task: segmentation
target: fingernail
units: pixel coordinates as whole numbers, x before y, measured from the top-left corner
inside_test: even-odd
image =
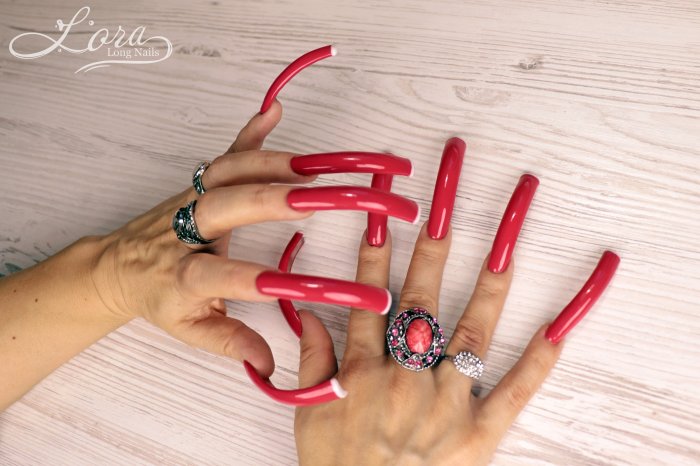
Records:
[[[412,165],[409,159],[391,154],[364,152],[336,152],[304,155],[296,156],[291,159],[291,167],[294,172],[304,175],[311,175],[335,173],[369,173],[408,176],[412,173]]]
[[[278,267],[281,272],[290,272],[296,257],[304,242],[303,232],[297,231],[293,236],[287,245],[281,257]],[[299,339],[301,338],[303,331],[302,323],[298,312],[292,302],[288,300],[279,299],[278,304],[285,319],[289,326]]]
[[[610,282],[620,262],[619,256],[613,252],[609,251],[605,251],[593,272],[582,288],[578,293],[549,326],[545,332],[545,336],[551,343],[556,344],[564,338],[583,318],[592,307],[602,294]]]
[[[268,90],[261,106],[260,113],[263,114],[269,109],[276,96],[286,84],[289,81],[298,73],[305,68],[320,60],[336,55],[337,51],[332,45],[328,45],[307,53],[298,58],[285,68],[273,82]]]
[[[520,178],[506,208],[496,234],[494,240],[488,264],[488,269],[494,273],[501,273],[507,269],[526,215],[537,188],[539,184],[539,180],[534,176],[529,174],[524,174]]]
[[[466,146],[465,142],[461,139],[455,137],[448,140],[445,144],[437,177],[435,185],[432,204],[427,227],[428,235],[433,239],[441,239],[445,237],[449,229],[453,209]]]
[[[388,217],[385,215],[370,213],[368,215],[367,242],[370,246],[379,247],[384,245],[386,238]],[[394,175],[380,174],[374,174],[372,180],[371,187],[378,190],[386,192],[390,192]]]
[[[249,378],[261,391],[277,402],[295,406],[310,406],[325,403],[346,397],[347,393],[335,378],[330,379],[314,386],[302,389],[288,390],[279,389],[274,386],[269,379],[261,377],[252,365],[247,361],[243,361],[244,367]]]
[[[328,187],[299,188],[288,192],[287,201],[290,207],[299,211],[334,210],[358,210],[393,216],[409,222],[416,223],[420,216],[420,210],[418,204],[404,197],[370,188],[353,186],[332,186]]]
[[[357,308],[380,314],[386,314],[391,307],[391,295],[386,289],[344,280],[288,273],[265,271],[258,275],[256,279],[256,285],[259,292],[263,294],[276,297],[280,299],[305,301],[339,305]]]

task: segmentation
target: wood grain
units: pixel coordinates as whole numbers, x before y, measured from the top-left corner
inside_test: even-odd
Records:
[[[482,386],[487,392],[516,360],[533,331],[559,311],[580,287],[605,248],[621,254],[621,268],[605,297],[571,337],[556,370],[504,439],[493,465],[700,464],[700,266],[700,148],[700,4],[693,1],[439,1],[425,2],[256,1],[92,2],[95,27],[140,26],[173,41],[174,56],[156,65],[111,67],[74,75],[91,58],[59,52],[36,60],[18,60],[7,51],[11,38],[25,31],[51,32],[57,18],[69,19],[84,2],[0,2],[0,161],[4,177],[0,210],[0,274],[31,265],[84,235],[106,233],[185,186],[196,162],[219,155],[258,107],[268,85],[289,60],[317,46],[334,42],[341,53],[305,72],[280,94],[286,117],[268,140],[268,147],[301,152],[336,150],[390,150],[414,160],[416,176],[395,181],[395,191],[417,200],[427,213],[442,144],[451,135],[463,136],[469,145],[453,221],[454,241],[441,296],[442,320],[450,333],[466,301],[517,177],[527,170],[542,180],[518,246],[516,278],[489,354]],[[0,464],[296,464],[291,408],[276,405],[252,388],[239,364],[188,348],[142,321],[135,321],[100,341],[51,376],[0,416]],[[294,270],[344,278],[354,277],[355,250],[364,227],[364,214],[321,213],[302,223],[257,225],[239,229],[231,240],[234,257],[274,264],[293,231],[303,226],[308,239]],[[274,305],[231,304],[231,312],[262,333],[271,344],[277,363],[275,383],[295,387],[297,344]],[[393,222],[394,250],[391,288],[399,291],[418,227]],[[340,307],[310,306],[325,320],[342,358],[347,315]],[[366,175],[337,175],[316,182],[369,184]]]

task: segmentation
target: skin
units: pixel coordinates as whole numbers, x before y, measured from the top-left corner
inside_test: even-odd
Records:
[[[488,463],[503,435],[539,387],[559,357],[563,344],[554,345],[544,338],[545,325],[535,334],[520,359],[487,397],[479,398],[472,394],[472,379],[460,374],[450,362],[416,373],[400,367],[385,350],[386,317],[352,309],[349,322],[347,346],[339,370],[333,351],[333,344],[327,331],[307,312],[302,312],[303,329],[299,378],[301,387],[314,385],[334,375],[349,393],[346,398],[323,405],[297,408],[295,422],[295,435],[301,465],[388,464],[415,465],[482,465]],[[503,274],[493,274],[487,268],[485,259],[474,290],[447,348],[446,355],[468,350],[484,358],[506,299],[514,268],[513,260]],[[444,267],[450,249],[451,231],[443,240],[433,240],[427,235],[425,225],[418,236],[412,259],[401,294],[399,308],[422,307],[438,317],[438,299]],[[360,249],[356,281],[377,286],[388,286],[391,249],[390,237],[381,248],[369,246],[363,237]]]
[[[0,280],[0,409],[6,408],[63,363],[105,335],[139,316],[191,345],[241,361],[248,360],[265,378],[275,370],[269,346],[260,335],[226,313],[225,300],[273,301],[255,290],[255,277],[268,266],[229,259],[228,249],[233,228],[251,223],[301,219],[313,214],[292,211],[284,200],[292,184],[311,182],[314,178],[293,174],[288,162],[295,154],[259,150],[265,138],[280,120],[282,109],[277,101],[266,114],[253,116],[226,153],[216,159],[202,177],[207,192],[199,197],[189,187],[108,235],[84,237],[43,262]],[[350,315],[346,353],[338,370],[331,338],[322,323],[309,311],[300,312],[304,329],[301,341],[300,386],[311,386],[336,375],[349,397],[328,404],[298,409],[295,421],[296,440],[301,464],[487,464],[502,436],[547,375],[559,356],[561,345],[552,345],[543,337],[544,327],[534,336],[520,360],[485,399],[471,395],[472,382],[447,363],[416,374],[400,367],[386,354],[383,341],[388,318],[354,308]],[[467,349],[484,356],[505,300],[514,268],[513,261],[504,274],[493,274],[483,267],[475,289],[447,349],[448,355]],[[401,295],[400,308],[424,307],[437,315],[440,283],[451,240],[451,232],[442,240],[431,240],[422,228]],[[357,282],[388,288],[391,237],[381,248],[369,247],[364,237],[360,245]],[[175,210],[198,198],[195,216],[202,237],[218,239],[207,246],[187,246],[176,239],[170,223]]]
[[[234,227],[258,222],[301,219],[312,214],[293,211],[284,200],[291,187],[269,183],[309,183],[315,177],[301,176],[291,170],[289,161],[295,154],[260,150],[265,138],[281,119],[282,106],[276,101],[267,113],[255,115],[242,130],[227,152],[213,161],[202,177],[207,192],[198,197],[195,218],[203,238],[219,238],[209,245],[191,247],[178,241],[172,229],[171,220],[175,211],[198,196],[191,187],[165,201],[108,235],[82,238],[45,261],[0,280],[0,409],[6,408],[59,366],[102,337],[134,318],[142,317],[188,344],[238,360],[249,360],[263,376],[268,376],[275,370],[270,348],[261,336],[238,320],[227,316],[224,300],[274,301],[256,291],[255,278],[269,266],[230,259],[228,248]]]

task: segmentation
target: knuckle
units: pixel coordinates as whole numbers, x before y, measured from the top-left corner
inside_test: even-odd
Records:
[[[493,300],[496,299],[502,299],[506,295],[508,287],[505,281],[498,279],[493,279],[489,280],[483,280],[478,283],[474,293],[485,299]]]
[[[412,288],[403,291],[401,295],[400,304],[400,308],[403,309],[414,306],[421,307],[433,312],[437,310],[437,299],[430,294],[427,290],[412,287]]]
[[[486,331],[483,325],[477,321],[472,320],[468,321],[462,320],[457,325],[452,338],[458,343],[460,350],[465,350],[472,351],[481,356],[486,343]]]
[[[251,201],[254,208],[259,209],[263,209],[267,207],[271,194],[272,196],[273,191],[270,185],[261,184],[256,186],[255,185],[251,194]]]
[[[508,406],[516,410],[521,410],[528,402],[532,394],[532,390],[530,386],[521,382],[517,382],[510,386],[505,392],[505,400]]]
[[[413,254],[413,260],[419,263],[432,265],[442,263],[445,258],[445,253],[438,247],[434,244],[426,243],[418,243]]]
[[[180,262],[180,265],[177,270],[176,279],[180,289],[189,291],[192,287],[192,283],[196,283],[198,278],[199,268],[199,258],[197,254],[190,254],[183,257]]]

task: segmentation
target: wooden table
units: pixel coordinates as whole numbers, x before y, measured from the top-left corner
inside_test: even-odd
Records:
[[[319,46],[334,42],[340,54],[304,72],[280,94],[286,116],[268,140],[267,147],[306,153],[346,149],[390,151],[413,159],[415,177],[395,180],[395,191],[421,203],[426,217],[443,142],[452,134],[465,138],[469,145],[453,220],[454,241],[441,296],[442,321],[450,333],[466,301],[517,177],[524,172],[535,173],[542,181],[518,245],[516,278],[487,360],[482,386],[488,391],[515,361],[534,330],[556,314],[580,288],[605,248],[619,252],[622,266],[604,298],[569,339],[559,365],[503,441],[492,463],[499,465],[544,464],[692,465],[700,463],[700,319],[700,194],[700,91],[700,4],[694,1],[519,1],[289,2],[258,1],[91,2],[93,26],[84,25],[70,39],[83,46],[98,27],[133,29],[140,26],[173,42],[173,55],[160,63],[140,66],[116,65],[75,74],[104,50],[79,55],[56,51],[39,59],[21,60],[8,53],[11,38],[33,30],[57,37],[56,19],[68,22],[85,1],[0,2],[0,160],[3,178],[0,231],[0,272],[7,273],[42,260],[83,235],[106,233],[187,185],[194,164],[222,153],[248,118],[256,112],[269,83],[292,58]],[[0,416],[0,464],[296,464],[292,408],[274,404],[249,384],[240,364],[187,347],[143,321],[135,321],[100,341],[52,375]],[[235,231],[232,256],[274,265],[291,233],[303,226],[308,240],[294,271],[351,279],[365,214],[329,211],[300,223],[255,225]],[[295,387],[298,343],[274,305],[230,304],[230,312],[261,332],[272,346],[278,364],[273,380],[283,387]],[[399,291],[418,227],[392,221],[394,240],[391,291]],[[344,308],[311,305],[331,330],[339,359],[343,355],[347,314]],[[324,176],[317,184],[369,184],[367,175]]]

